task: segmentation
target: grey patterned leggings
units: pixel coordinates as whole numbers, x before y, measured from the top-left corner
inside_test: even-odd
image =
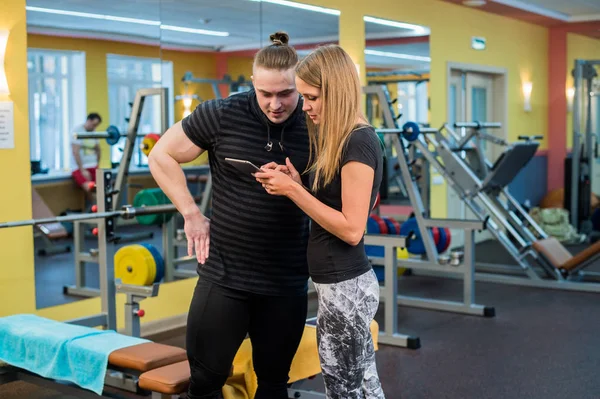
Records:
[[[314,284],[318,295],[319,307],[317,319],[317,339],[322,372],[325,384],[327,399],[385,399],[377,372],[374,347],[370,330],[370,326],[379,305],[379,286],[375,273],[371,270],[355,278],[334,284]]]

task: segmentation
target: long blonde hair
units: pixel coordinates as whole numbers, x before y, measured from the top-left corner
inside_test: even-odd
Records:
[[[344,146],[348,138],[357,126],[357,119],[365,120],[360,107],[361,85],[355,65],[348,54],[339,45],[327,45],[319,47],[300,61],[296,68],[296,76],[309,85],[321,89],[321,122],[317,127],[308,116],[307,121],[310,143],[310,166],[307,171],[315,171],[315,176],[311,189],[315,191],[331,183],[339,169]]]

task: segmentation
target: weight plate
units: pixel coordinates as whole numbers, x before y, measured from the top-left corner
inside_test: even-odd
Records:
[[[113,125],[111,125],[107,128],[106,133],[109,135],[106,139],[107,143],[111,146],[117,144],[120,139],[120,133],[117,127]]]
[[[376,214],[372,214],[371,217],[379,224],[380,228],[380,234],[388,234],[388,229],[387,225],[383,219],[377,215]]]
[[[437,246],[440,240],[440,229],[436,227],[432,227],[430,230],[432,234],[434,241],[435,244],[437,248]]]
[[[140,244],[148,249],[152,254],[155,261],[156,267],[156,274],[154,282],[159,283],[164,278],[164,274],[165,270],[164,260],[160,252],[156,247],[151,244],[145,243]]]
[[[365,245],[365,251],[368,257],[384,257],[384,247],[382,246],[369,245]],[[379,222],[371,215],[367,221],[367,234],[381,234],[381,226]]]
[[[115,278],[120,278],[124,284],[141,285],[145,286],[150,285],[155,281],[157,270],[156,263],[152,254],[149,249],[141,245],[135,244],[122,247],[115,254],[114,258]]]
[[[414,122],[406,122],[403,126],[403,137],[407,140],[411,142],[416,140],[419,136],[420,132],[420,129],[418,124]]]
[[[407,237],[407,249],[409,253],[414,254],[420,255],[425,253],[425,249],[423,241],[421,236],[419,230],[416,218],[408,218],[401,226],[400,235]],[[414,234],[412,238],[408,238],[412,233]]]
[[[448,239],[445,229],[441,228],[439,228],[439,240],[436,244],[436,248],[439,254],[443,253],[445,251],[445,247]]]
[[[380,234],[380,227],[378,222],[371,216],[370,216],[367,221],[367,234]]]
[[[153,188],[149,189],[145,189],[138,192],[134,198],[133,205],[135,207],[153,206],[169,204],[171,203],[167,196],[163,192],[160,188]],[[138,223],[142,225],[156,225],[164,223],[170,220],[173,215],[172,213],[168,213],[164,214],[155,214],[136,216]]]
[[[442,252],[444,252],[450,247],[451,241],[451,230],[448,228],[446,227],[442,229],[445,232],[447,240],[446,244],[444,247]]]
[[[384,217],[381,219],[383,219],[387,226],[388,230],[388,234],[392,234],[393,235],[399,234],[399,225],[396,221],[396,223],[389,217]]]
[[[152,133],[151,134],[147,134],[143,139],[141,146],[141,149],[143,153],[147,156],[148,156],[153,148],[156,144],[160,137],[159,135]]]

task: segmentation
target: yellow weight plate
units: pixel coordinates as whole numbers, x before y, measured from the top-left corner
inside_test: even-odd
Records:
[[[157,270],[156,263],[152,254],[147,248],[141,245],[134,244],[120,248],[115,254],[114,258],[115,278],[120,278],[124,284],[141,285],[151,285],[155,279]]]
[[[150,133],[152,134],[147,134],[143,139],[142,143],[140,146],[143,153],[147,156],[148,156],[160,137],[159,135]]]

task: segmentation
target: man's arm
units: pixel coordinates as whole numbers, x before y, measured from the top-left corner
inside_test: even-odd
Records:
[[[95,147],[95,151],[97,158],[97,166],[99,166],[101,161],[101,147],[99,143],[100,142],[96,142]]]
[[[190,162],[195,159],[204,152],[204,149],[200,148],[192,142],[184,132],[180,121],[167,130],[153,148],[148,157],[148,162],[151,173],[157,183],[177,208],[183,216],[187,218],[200,213],[199,209],[188,188],[184,172],[180,164]]]
[[[72,151],[77,167],[77,169],[82,170],[84,169],[83,166],[81,158],[81,145],[76,143],[71,143]]]

